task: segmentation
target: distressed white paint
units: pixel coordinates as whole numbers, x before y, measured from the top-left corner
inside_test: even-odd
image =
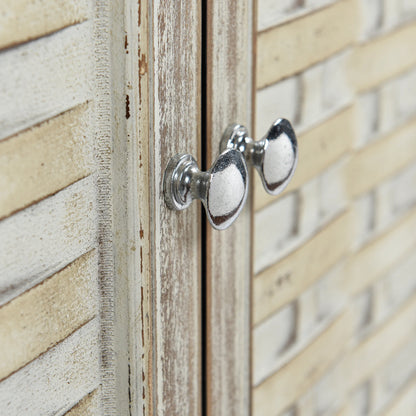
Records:
[[[59,31],[52,36],[47,36],[12,49],[8,49],[0,52],[0,140],[71,108],[92,98],[93,73],[92,59],[93,53],[92,32],[92,25],[89,21]]]
[[[10,416],[57,415],[62,415],[90,392],[97,388],[99,384],[99,348],[98,341],[99,321],[94,319],[82,327],[60,343],[0,383],[0,408],[2,414]]]
[[[52,196],[0,222],[0,304],[4,303],[41,281],[91,249],[96,245],[97,233],[97,209],[95,199],[95,190],[94,177],[90,176],[81,180]]]

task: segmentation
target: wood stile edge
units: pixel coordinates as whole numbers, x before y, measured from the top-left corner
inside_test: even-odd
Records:
[[[1,56],[0,65],[0,78],[8,81],[3,83],[3,98],[0,103],[0,140],[50,118],[91,99],[94,81],[93,77],[91,51],[93,45],[91,41],[92,37],[92,23],[87,21],[62,30],[51,36],[35,40],[12,49],[0,52]],[[29,66],[32,71],[25,71]],[[60,94],[55,93],[59,90]]]
[[[168,413],[177,414],[200,414],[202,397],[201,364],[201,225],[199,204],[193,204],[184,212],[170,211],[165,204],[161,187],[163,172],[169,159],[177,153],[188,153],[200,160],[200,99],[201,9],[198,3],[189,3],[185,9],[183,2],[172,2],[154,1],[149,12],[149,30],[150,36],[148,61],[149,65],[149,100],[150,140],[151,216],[154,220],[150,233],[152,288],[153,364],[153,413],[159,415]]]
[[[250,306],[252,254],[251,249],[251,194],[245,208],[235,223],[228,230],[217,232],[207,225],[207,244],[206,251],[207,275],[207,298],[206,317],[207,332],[206,367],[207,415],[226,415],[233,414],[241,416],[250,414],[251,401],[250,397],[251,383],[250,369],[251,361],[251,332],[250,327],[251,315]],[[251,0],[242,1],[237,4],[225,3],[219,0],[207,3],[207,90],[206,126],[207,158],[206,165],[208,169],[219,152],[219,144],[223,131],[232,122],[244,124],[252,132],[254,90],[252,84],[246,80],[252,80],[254,43],[255,7]],[[225,18],[228,22],[227,26],[222,25]]]
[[[56,193],[60,190],[91,174],[95,168],[92,135],[89,131],[89,127],[91,120],[91,106],[89,102],[76,107],[0,142],[0,187],[3,191],[0,195],[0,220],[28,206]]]
[[[33,1],[25,0],[16,0],[12,2],[5,2],[0,5],[0,49],[15,47],[20,44],[37,38],[52,34],[52,33],[72,25],[80,23],[90,18],[92,13],[92,1],[88,0],[74,1],[76,0],[51,0],[45,1],[37,0]]]
[[[98,387],[100,382],[99,357],[99,320],[95,318],[83,326],[64,340],[21,369],[4,380],[0,384],[0,401],[3,405],[2,410],[9,414],[29,415],[38,414],[57,414],[70,408],[90,392]],[[43,392],[40,399],[39,391]]]
[[[3,341],[0,345],[0,355],[3,359],[0,363],[0,380],[9,376],[64,339],[92,319],[98,314],[98,301],[97,260],[96,251],[94,250],[85,254],[55,274],[49,277],[41,283],[25,292],[0,308],[0,337]]]

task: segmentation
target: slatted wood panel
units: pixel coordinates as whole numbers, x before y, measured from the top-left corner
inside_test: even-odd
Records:
[[[416,116],[414,41],[415,7],[412,2],[347,0],[270,1],[258,0],[256,138],[260,138],[275,117],[290,117],[298,133],[300,158],[297,172],[285,192],[278,199],[266,195],[258,178],[254,182],[254,214],[253,359],[253,414],[276,416],[414,414],[416,410],[413,399],[416,362],[414,358],[414,293],[416,281],[413,269],[416,228],[414,221],[416,202],[414,121]]]
[[[207,292],[207,362],[207,415],[250,415],[250,289],[251,267],[250,249],[251,235],[251,203],[248,197],[247,206],[237,220],[228,230],[217,232],[207,225],[207,272],[206,276]],[[207,94],[206,113],[207,167],[209,167],[218,155],[220,138],[227,125],[233,122],[239,123],[251,128],[252,124],[252,86],[250,81],[253,73],[252,48],[253,5],[251,1],[245,1],[234,4],[215,1],[208,3],[207,12]]]

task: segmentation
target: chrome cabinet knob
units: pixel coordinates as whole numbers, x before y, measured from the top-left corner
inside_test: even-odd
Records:
[[[167,206],[173,210],[182,210],[188,207],[195,198],[201,200],[205,208],[209,222],[216,230],[222,230],[230,226],[238,216],[242,209],[246,200],[248,191],[248,172],[246,163],[242,153],[234,149],[225,149],[217,158],[210,169],[206,172],[200,171],[194,158],[188,154],[179,154],[170,159],[164,175],[164,195]]]
[[[295,133],[289,121],[284,119],[278,119],[272,125],[264,137],[260,141],[255,141],[248,136],[247,129],[243,126],[236,124],[229,125],[223,135],[221,142],[221,150],[228,149],[235,149],[240,151],[245,157],[247,163],[254,165],[259,173],[264,187],[267,192],[272,195],[277,195],[283,191],[289,182],[294,173],[297,164],[298,156],[297,141]]]

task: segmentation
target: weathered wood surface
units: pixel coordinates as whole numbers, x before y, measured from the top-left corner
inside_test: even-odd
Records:
[[[276,27],[258,34],[257,43],[257,88],[263,88],[321,61],[354,42],[357,35],[357,13],[355,0],[340,0],[322,10],[300,18],[293,22]],[[343,24],[338,24],[341,19]]]
[[[86,22],[66,28],[52,36],[48,36],[11,49],[0,51],[0,79],[8,81],[0,84],[0,140],[61,113],[91,98],[94,79],[93,74],[92,58],[93,54],[92,29],[91,21]]]
[[[71,408],[90,392],[97,388],[100,382],[99,371],[99,323],[98,319],[94,319],[60,343],[15,373],[11,375],[0,383],[0,400],[2,413],[8,415],[30,416],[44,414],[60,415]]]
[[[251,196],[249,196],[245,208],[237,220],[229,229],[219,232],[207,225],[207,269],[206,273],[207,319],[206,377],[207,395],[207,414],[212,416],[229,415],[245,416],[251,414],[250,383],[251,379],[250,372],[250,336],[251,250]],[[253,2],[249,0],[234,3],[219,1],[208,2],[207,15],[207,44],[203,45],[207,54],[207,106],[202,110],[207,112],[206,121],[207,158],[206,165],[208,169],[219,153],[219,143],[223,132],[229,123],[240,123],[252,130],[252,106],[253,96],[251,80],[253,75],[253,44],[252,31],[254,23]]]
[[[200,204],[195,203],[185,211],[175,212],[168,209],[164,201],[162,185],[163,173],[170,158],[178,153],[188,153],[200,160],[200,91],[201,10],[198,2],[175,1],[158,1],[153,2],[151,14],[152,57],[149,61],[151,83],[152,111],[150,118],[152,122],[151,137],[152,154],[150,160],[152,198],[151,205],[153,209],[150,215],[152,219],[152,284],[153,302],[152,309],[153,331],[153,391],[154,415],[176,414],[200,415],[201,410],[201,241]]]
[[[97,239],[97,230],[95,192],[94,178],[89,176],[52,196],[0,222],[0,287],[0,304],[4,303],[51,275],[94,247]]]
[[[90,131],[92,119],[90,109],[87,105],[82,105],[27,130],[6,140],[0,141],[0,196],[0,218],[4,217],[60,190],[91,173],[94,168],[94,159],[93,136]]]
[[[11,1],[5,1],[0,3],[0,48],[10,47],[22,42],[49,34],[63,28],[86,20],[91,16],[92,2],[89,0],[15,0]]]
[[[253,320],[255,324],[261,321],[284,305],[293,300],[349,252],[351,237],[350,231],[351,225],[351,215],[349,211],[338,217],[309,241],[293,253],[274,265],[260,273],[255,277],[253,285]],[[340,234],[344,238],[339,238]]]
[[[90,393],[82,399],[70,410],[64,416],[99,416],[103,415],[101,405],[100,398],[101,392],[99,388]]]
[[[376,141],[355,154],[350,161],[346,178],[347,180],[348,191],[351,197],[354,198],[376,186],[379,183],[398,172],[406,166],[416,160],[416,121],[412,120],[403,127],[382,139]]]
[[[0,363],[0,380],[6,377],[37,357],[51,347],[61,341],[98,314],[97,258],[94,251],[83,256],[46,280],[0,308],[0,355],[2,359]]]
[[[296,357],[279,371],[267,379],[261,384],[253,389],[253,415],[264,416],[273,416],[278,414],[295,402],[300,397],[320,379],[328,368],[336,362],[346,350],[347,343],[352,332],[351,314],[347,311],[340,316],[329,328],[308,346]]]

